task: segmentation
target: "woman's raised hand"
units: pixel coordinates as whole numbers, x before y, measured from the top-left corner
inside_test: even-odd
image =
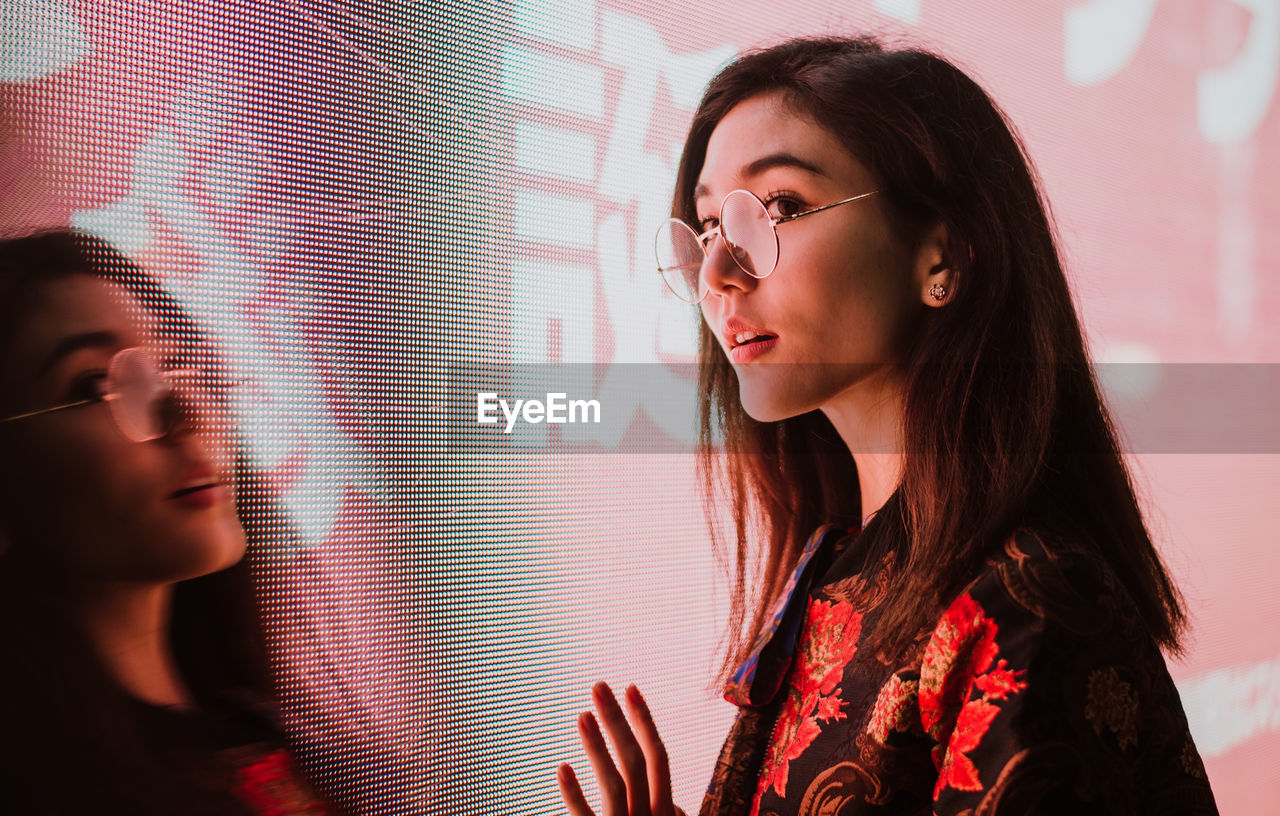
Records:
[[[598,781],[604,808],[604,816],[686,816],[673,802],[668,757],[646,702],[634,685],[628,687],[625,694],[630,723],[607,684],[600,682],[592,688],[593,701],[617,756],[618,764],[614,763],[597,719],[588,711],[578,717],[579,734]],[[588,804],[572,768],[564,763],[558,770],[559,789],[571,816],[596,816]]]

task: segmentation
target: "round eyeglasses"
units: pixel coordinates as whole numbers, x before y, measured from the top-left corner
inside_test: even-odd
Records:
[[[765,278],[775,270],[779,254],[777,225],[875,195],[880,191],[873,191],[801,212],[774,218],[770,216],[766,204],[749,190],[739,189],[728,193],[722,203],[719,225],[700,235],[683,220],[672,218],[661,223],[655,237],[655,250],[659,271],[670,290],[680,299],[691,304],[701,303],[709,291],[701,274],[703,264],[710,251],[712,238],[720,236],[734,261],[743,271],[755,278]]]
[[[106,401],[109,406],[113,419],[125,437],[135,442],[145,442],[167,436],[185,422],[195,420],[203,428],[228,419],[227,388],[218,386],[213,377],[192,369],[174,369],[161,371],[153,356],[146,349],[130,346],[115,353],[108,364],[101,392],[92,397],[4,418],[5,423]]]

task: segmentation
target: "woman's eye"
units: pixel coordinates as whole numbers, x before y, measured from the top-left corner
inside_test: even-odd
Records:
[[[786,195],[778,195],[768,199],[765,203],[767,210],[771,218],[781,218],[795,215],[803,210],[803,203],[797,199]]]
[[[713,229],[718,225],[718,218],[713,217],[702,218],[698,223],[699,231],[704,234]]]
[[[102,400],[108,392],[107,383],[107,373],[102,371],[84,373],[72,382],[69,397],[74,400]]]

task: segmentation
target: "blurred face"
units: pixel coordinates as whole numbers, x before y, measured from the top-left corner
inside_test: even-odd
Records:
[[[890,228],[881,196],[873,196],[776,226],[780,253],[773,273],[761,279],[740,270],[719,238],[712,240],[702,274],[710,292],[701,305],[704,318],[736,370],[744,410],[758,421],[776,421],[826,407],[855,389],[885,388],[924,310],[921,294],[929,264]],[[695,194],[702,232],[716,225],[724,195],[735,189],[746,189],[762,199],[773,219],[822,206],[878,189],[876,179],[825,128],[788,106],[777,94],[749,98],[732,109],[712,132]]]
[[[9,547],[39,548],[35,556],[72,582],[114,581],[164,583],[187,579],[229,567],[242,557],[246,542],[235,512],[232,491],[213,463],[228,458],[212,448],[214,438],[227,445],[227,434],[182,421],[172,433],[150,441],[133,442],[123,434],[106,402],[94,403],[0,424],[0,459],[3,463],[3,533]],[[19,331],[10,356],[0,364],[0,415],[5,417],[98,396],[104,392],[104,379],[111,357],[122,348],[146,344],[146,338],[130,315],[143,313],[129,296],[105,281],[86,275],[74,275],[49,284]]]

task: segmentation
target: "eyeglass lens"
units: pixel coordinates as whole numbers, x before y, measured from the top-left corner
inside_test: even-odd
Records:
[[[773,271],[778,255],[777,237],[774,225],[761,201],[751,193],[743,190],[732,191],[723,201],[721,218],[721,231],[737,264],[752,277],[763,278]]]
[[[675,295],[687,302],[694,303],[701,299],[701,269],[705,254],[697,235],[687,224],[677,219],[669,219],[660,225],[655,241],[656,256],[665,281]]]
[[[749,191],[735,190],[725,197],[721,210],[720,233],[731,256],[741,269],[754,277],[764,278],[774,270],[778,256],[778,242],[773,223],[763,203]],[[709,246],[704,247],[693,229],[679,219],[670,219],[659,226],[655,241],[657,260],[665,281],[677,296],[689,303],[698,303],[706,291],[701,271]]]
[[[110,367],[108,389],[116,395],[111,404],[115,420],[127,438],[140,442],[164,437],[184,421],[196,422],[202,427],[210,426],[227,417],[225,395],[216,394],[210,379],[191,372],[161,373],[153,357],[143,349],[126,349],[117,354]]]
[[[150,355],[138,349],[125,349],[115,356],[110,367],[108,389],[117,396],[110,403],[117,423],[126,436],[134,441],[144,441],[157,438],[164,434],[165,428],[161,423],[157,403],[165,389],[165,385]]]

